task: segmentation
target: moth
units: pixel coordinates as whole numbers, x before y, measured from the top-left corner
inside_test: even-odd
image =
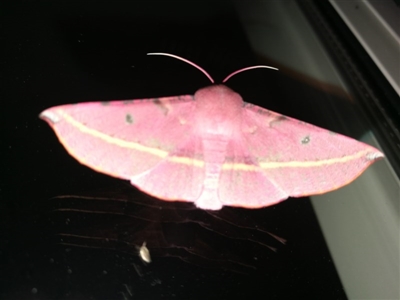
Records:
[[[198,90],[194,95],[104,102],[91,102],[57,106],[45,110],[40,115],[52,128],[68,152],[81,163],[99,172],[130,181],[132,185],[153,196],[166,201],[182,201],[193,202],[199,209],[218,210],[225,206],[252,208],[267,207],[291,197],[299,197],[324,193],[337,189],[351,182],[375,161],[382,158],[383,154],[373,147],[350,138],[280,114],[243,101],[241,96],[223,84],[213,85]],[[193,63],[174,55],[162,53],[150,53],[175,57],[195,66],[214,82],[205,71]],[[237,73],[255,67],[251,67],[231,73],[223,82]]]

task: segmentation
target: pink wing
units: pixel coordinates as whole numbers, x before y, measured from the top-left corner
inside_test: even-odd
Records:
[[[227,159],[222,169],[219,194],[223,205],[252,207],[253,208],[268,206],[284,200],[290,196],[297,197],[324,193],[336,189],[349,183],[357,177],[372,163],[383,156],[378,150],[370,146],[347,137],[277,113],[246,103],[244,108],[242,132],[240,140],[232,140],[228,146],[227,153]]]
[[[97,171],[116,177],[130,180],[135,185],[154,196],[168,200],[180,200],[193,201],[198,198],[201,192],[204,175],[203,165],[195,158],[202,157],[202,148],[201,141],[191,135],[195,102],[192,95],[175,97],[168,97],[153,99],[84,103],[58,106],[48,109],[41,113],[40,117],[49,123],[68,152],[81,163]],[[175,163],[184,160],[184,163]]]
[[[297,197],[328,192],[351,182],[376,160],[383,157],[382,153],[370,146],[352,139],[247,103],[243,103],[239,95],[224,86],[213,86],[198,90],[195,102],[193,96],[168,97],[156,99],[89,103],[59,106],[45,110],[41,115],[50,125],[70,154],[83,164],[108,175],[130,180],[133,185],[154,196],[169,201],[178,200],[192,202],[202,209],[220,209],[223,205],[253,208],[269,206],[292,196]]]

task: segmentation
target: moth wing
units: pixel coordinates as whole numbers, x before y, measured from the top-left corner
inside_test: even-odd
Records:
[[[274,183],[260,168],[258,162],[257,157],[253,156],[248,147],[243,137],[237,137],[229,142],[226,149],[227,156],[222,168],[219,180],[219,187],[218,192],[221,203],[225,206],[233,206],[249,208],[258,208],[272,205],[288,197],[287,193]]]
[[[246,103],[244,110],[241,137],[233,142],[228,151],[230,159],[224,165],[221,180],[221,197],[224,204],[228,201],[228,205],[250,207],[262,207],[271,205],[290,197],[298,197],[323,193],[340,188],[354,180],[370,165],[375,161],[383,157],[382,153],[371,146],[353,139],[283,115]]]
[[[157,197],[183,200],[186,195],[200,193],[203,175],[203,171],[198,168],[192,169],[192,159],[201,152],[197,142],[193,140],[192,129],[193,113],[196,106],[192,95],[174,97],[168,97],[153,99],[84,103],[65,105],[49,108],[41,113],[40,117],[49,123],[68,152],[81,163],[99,172],[120,178],[127,179],[144,191]],[[162,189],[167,186],[171,186],[163,194]],[[172,188],[175,192],[171,193]]]

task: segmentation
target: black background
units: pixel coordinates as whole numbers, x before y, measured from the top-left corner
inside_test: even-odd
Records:
[[[304,298],[313,299],[346,299],[345,295],[309,200],[305,198],[288,200],[269,208],[254,210],[226,208],[212,215],[192,209],[189,205],[165,203],[151,198],[122,181],[98,173],[80,164],[67,154],[49,127],[37,115],[46,108],[62,104],[92,101],[146,98],[194,93],[198,89],[209,84],[208,79],[196,69],[182,62],[166,57],[145,56],[147,52],[169,52],[192,60],[208,71],[217,82],[236,69],[259,63],[251,51],[232,4],[228,1],[83,1],[57,1],[53,2],[14,2],[1,7],[1,83],[2,173],[0,196],[0,299],[228,299],[234,297],[273,299]],[[296,97],[313,98],[324,97],[323,93],[280,72],[256,70],[246,72],[231,79],[227,84],[241,94],[246,101],[328,128],[325,118],[318,114],[318,106],[308,106],[301,101],[293,102]],[[145,239],[154,262],[145,266],[139,259],[135,246],[140,246]],[[109,201],[68,197],[61,199],[52,197],[72,194],[94,197],[109,197]],[[261,234],[256,228],[262,228],[288,241],[285,246],[266,234]],[[61,237],[65,233],[96,238],[83,240]],[[255,243],[250,239],[276,247],[276,252]],[[228,226],[217,217],[228,217],[234,224]],[[175,223],[165,217],[177,214]],[[243,240],[237,237],[248,232],[248,238]],[[251,267],[237,267],[246,261]],[[198,254],[193,255],[186,249],[191,249]]]

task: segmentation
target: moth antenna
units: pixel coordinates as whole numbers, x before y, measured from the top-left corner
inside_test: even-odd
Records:
[[[179,60],[183,61],[193,66],[205,74],[207,77],[211,82],[212,83],[214,83],[214,81],[212,77],[202,68],[196,64],[188,60],[173,54],[165,53],[157,52],[159,53],[147,53],[147,55],[162,55],[167,56],[178,59]]]
[[[233,76],[244,71],[245,71],[258,68],[266,68],[278,71],[280,69],[278,69],[274,67],[263,65],[255,65],[257,66],[252,66],[240,69],[236,71],[235,71],[227,76],[222,82],[224,83],[228,80]]]

